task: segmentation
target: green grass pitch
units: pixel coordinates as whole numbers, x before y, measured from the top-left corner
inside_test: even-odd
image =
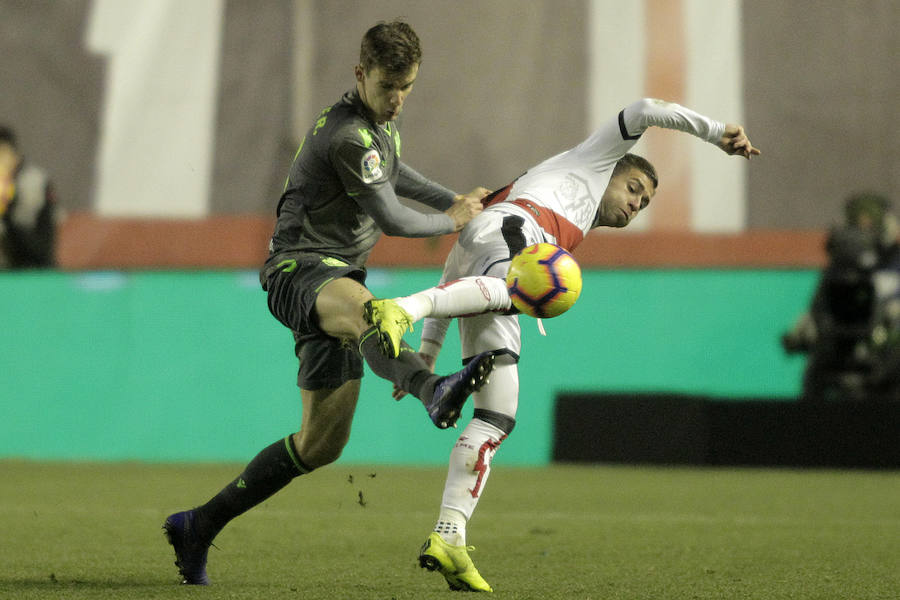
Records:
[[[500,598],[513,599],[871,599],[900,597],[900,474],[895,472],[661,468],[612,466],[505,467],[498,460],[468,533],[475,563]],[[210,552],[209,572],[214,584],[208,588],[180,587],[172,553],[160,530],[166,514],[204,501],[240,471],[240,465],[174,465],[48,463],[0,460],[0,598],[21,599],[328,599],[444,599],[456,597],[439,576],[416,567],[417,550],[434,523],[445,469],[336,464],[301,478],[273,498],[228,525]]]

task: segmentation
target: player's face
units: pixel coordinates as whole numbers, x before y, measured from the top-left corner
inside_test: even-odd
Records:
[[[385,75],[380,67],[374,67],[367,74],[360,65],[355,70],[357,81],[357,86],[361,99],[371,111],[376,122],[380,123],[395,120],[401,112],[406,98],[411,91],[417,75],[418,64],[415,64],[408,72],[399,77],[392,77]]]
[[[600,203],[598,225],[616,227],[626,227],[642,209],[646,208],[656,191],[655,187],[649,177],[639,169],[633,167],[612,177],[603,195]]]

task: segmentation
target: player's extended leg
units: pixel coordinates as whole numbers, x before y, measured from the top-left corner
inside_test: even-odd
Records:
[[[475,414],[458,439],[451,453],[440,513],[433,532],[428,537],[420,552],[419,560],[422,567],[441,572],[451,589],[473,591],[492,591],[491,587],[479,573],[468,554],[469,548],[466,543],[466,525],[484,491],[491,469],[491,462],[502,441],[508,436],[514,427],[518,387],[517,367],[511,355],[497,356],[497,362],[489,384],[475,394]]]
[[[367,309],[372,323],[377,326],[387,353],[396,355],[403,335],[417,321],[425,317],[448,318],[510,309],[511,304],[505,282],[510,256],[514,253],[504,233],[508,224],[506,215],[485,211],[464,228],[447,257],[439,285],[401,298],[371,301]]]
[[[443,429],[451,426],[455,423],[468,396],[486,382],[493,366],[493,355],[489,353],[479,354],[461,370],[444,377],[433,374],[414,352],[398,352],[398,357],[385,355],[376,328],[365,320],[363,305],[373,297],[369,290],[354,280],[347,278],[341,278],[327,283],[320,292],[316,301],[316,310],[319,320],[319,326],[328,334],[345,341],[358,340],[360,352],[375,374],[392,382],[411,393],[421,401],[435,425]]]
[[[468,556],[466,534],[467,523],[484,491],[490,472],[493,457],[502,442],[514,429],[519,390],[517,364],[521,344],[520,329],[517,316],[488,313],[458,320],[463,356],[470,356],[486,348],[496,348],[495,369],[488,384],[473,396],[475,407],[474,417],[459,437],[451,453],[439,517],[433,531],[420,553],[420,565],[428,569],[436,568],[442,573],[451,589],[490,590],[489,586],[480,575]]]
[[[246,466],[242,473],[205,504],[194,509],[172,514],[165,520],[164,531],[176,554],[176,562],[185,584],[207,585],[209,581],[206,568],[208,550],[214,538],[228,522],[267,499],[290,483],[294,478],[337,460],[348,440],[361,382],[355,378],[334,389],[301,390],[302,406],[302,422],[300,431],[277,441],[264,449]]]
[[[414,323],[426,317],[443,318],[453,318],[473,315],[496,311],[507,311],[512,307],[505,281],[499,277],[485,276],[469,276],[452,280],[408,296],[391,299],[373,299],[365,302],[365,312],[368,319],[378,330],[385,352],[393,356],[398,356],[402,337],[406,332],[411,330]]]
[[[302,412],[302,425],[300,430],[291,437],[298,456],[304,464],[313,469],[321,467],[336,461],[349,440],[352,422],[359,394],[361,381],[357,379],[349,381],[339,388],[332,390],[300,390],[303,403]]]

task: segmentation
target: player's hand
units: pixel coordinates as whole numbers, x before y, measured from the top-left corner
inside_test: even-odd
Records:
[[[392,398],[396,401],[400,400],[407,395],[407,392],[399,387],[395,382],[393,388],[392,394]]]
[[[761,153],[759,149],[753,147],[742,126],[734,124],[726,124],[725,130],[722,137],[717,145],[729,155],[740,155],[750,160],[753,155],[758,155]]]
[[[454,220],[455,227],[454,231],[459,231],[473,218],[483,210],[481,200],[491,192],[483,187],[478,187],[466,194],[456,195],[454,199],[453,204],[445,213]]]

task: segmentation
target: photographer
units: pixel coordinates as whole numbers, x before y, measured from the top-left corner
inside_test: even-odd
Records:
[[[0,270],[11,269],[27,269],[53,267],[56,263],[55,256],[56,229],[58,216],[53,187],[45,171],[32,163],[26,161],[19,150],[15,134],[11,128],[0,125]]]
[[[782,344],[787,352],[803,352],[809,355],[803,383],[803,401],[900,399],[900,249],[897,220],[891,211],[891,203],[886,197],[869,193],[851,195],[846,201],[844,223],[830,231],[826,244],[828,262],[822,274],[809,311],[801,316],[793,328],[782,337]]]

